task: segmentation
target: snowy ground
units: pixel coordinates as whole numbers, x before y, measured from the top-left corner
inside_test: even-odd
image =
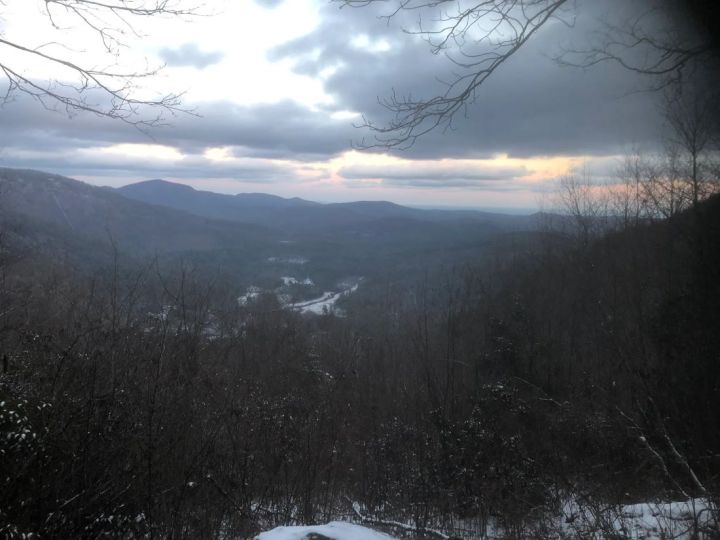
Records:
[[[244,306],[249,304],[253,301],[259,297],[262,291],[259,287],[251,286],[246,289],[246,293],[237,298],[239,305]]]
[[[284,276],[280,278],[285,286],[296,285],[313,286],[314,282],[310,278],[306,278],[302,280],[296,278],[291,276]]]
[[[338,292],[326,292],[321,296],[317,298],[293,304],[288,305],[288,308],[304,313],[312,313],[316,314],[333,313],[337,311],[335,304],[339,299],[355,292],[360,284],[356,283]]]
[[[345,314],[334,305],[338,300],[355,292],[363,278],[359,278],[342,282],[338,284],[340,291],[326,291],[319,297],[295,303],[290,303],[290,297],[286,288],[292,285],[312,286],[315,284],[309,277],[301,280],[291,276],[282,276],[281,280],[283,285],[273,291],[280,303],[287,308],[304,314],[311,313],[319,315],[332,313],[340,317]],[[251,286],[246,289],[245,293],[236,299],[241,306],[247,306],[260,297],[263,291],[259,287]]]
[[[337,521],[334,521],[324,525],[304,526],[294,526],[278,527],[269,531],[259,534],[254,540],[302,540],[307,539],[323,540],[323,537],[334,540],[392,540],[393,537],[368,528],[350,523]]]
[[[564,510],[565,517],[563,529],[569,534],[595,538],[610,538],[614,532],[620,538],[645,539],[688,539],[695,538],[694,533],[697,526],[700,533],[699,538],[715,538],[713,531],[703,537],[702,531],[712,527],[714,519],[717,515],[707,501],[700,499],[692,499],[687,501],[659,503],[642,503],[614,508],[579,508],[574,504],[568,505]]]
[[[641,540],[706,540],[719,538],[717,531],[717,510],[707,501],[699,499],[685,501],[661,503],[644,503],[614,507],[581,507],[575,503],[568,503],[560,516],[550,517],[548,521],[537,529],[530,527],[524,531],[528,538],[538,537],[558,539],[583,538],[595,540],[626,539]],[[324,525],[278,527],[258,535],[255,540],[392,540],[393,537],[370,528],[346,522],[334,521]],[[469,540],[489,539],[496,540],[516,536],[507,532],[488,523],[478,531],[477,523],[451,520],[454,535],[442,534],[450,531],[437,529],[425,529],[425,537],[441,540],[457,536]],[[381,525],[383,529],[396,532],[403,538],[419,537],[416,527],[408,523],[364,517],[358,504],[354,502],[353,508],[361,521]]]

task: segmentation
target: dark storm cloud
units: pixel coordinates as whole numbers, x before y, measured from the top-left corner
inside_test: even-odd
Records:
[[[555,20],[540,31],[530,43],[497,71],[480,89],[475,103],[468,106],[465,117],[459,115],[448,131],[437,130],[422,138],[407,152],[407,156],[434,158],[446,156],[466,157],[505,153],[515,156],[558,154],[604,154],[616,152],[630,142],[646,143],[657,138],[658,124],[653,94],[636,92],[644,82],[619,66],[604,64],[584,71],[558,65],[548,57],[560,52],[560,45],[574,43],[597,26],[598,7],[586,1],[578,3],[578,19],[573,29]],[[428,98],[442,93],[446,88],[440,80],[451,81],[454,66],[442,55],[430,55],[426,42],[399,32],[398,26],[414,24],[407,20],[388,25],[371,10],[340,10],[330,7],[324,13],[322,24],[313,33],[277,48],[270,57],[296,59],[296,70],[314,76],[332,66],[336,71],[326,80],[326,89],[335,97],[338,107],[362,112],[373,122],[384,126],[391,117],[379,101],[392,94]],[[352,37],[367,35],[371,46],[358,48]],[[389,51],[373,50],[372,43],[380,40],[389,43]],[[372,133],[365,131],[365,143],[372,143]],[[623,5],[613,1],[608,10]]]
[[[202,119],[184,119],[176,125],[167,138],[182,147],[192,147],[200,143],[211,146],[231,145],[238,148],[236,154],[250,156],[308,160],[329,157],[349,148],[354,132],[348,121],[331,120],[324,111],[314,112],[294,102],[286,102],[248,107],[228,103],[218,102],[202,105]]]
[[[224,56],[224,53],[217,51],[207,52],[200,50],[197,44],[191,43],[187,43],[177,48],[164,48],[159,51],[160,58],[169,66],[185,67],[190,66],[199,69],[203,69],[209,66],[220,62]]]
[[[30,101],[19,96],[17,100],[0,110],[5,125],[12,125],[14,130],[0,130],[0,148],[39,151],[53,151],[66,148],[87,148],[122,143],[161,144],[175,147],[187,154],[200,154],[208,148],[230,146],[235,157],[278,158],[309,160],[323,159],[349,149],[355,131],[347,120],[331,120],[323,110],[314,112],[294,102],[284,102],[248,107],[226,102],[216,102],[197,104],[201,116],[180,114],[168,119],[169,126],[150,129],[146,134],[129,125],[82,113],[70,119],[62,113],[50,113]]]
[[[85,114],[69,118],[61,113],[50,113],[19,95],[16,101],[0,109],[3,125],[13,126],[12,130],[0,130],[0,166],[42,169],[69,175],[131,175],[141,178],[163,176],[182,178],[233,178],[247,182],[276,182],[296,179],[293,166],[269,162],[263,158],[291,158],[308,161],[325,158],[348,148],[352,129],[346,122],[330,122],[324,113],[314,113],[296,104],[288,102],[252,108],[225,103],[212,103],[201,106],[205,116],[180,115],[172,118],[173,126],[150,130],[151,136],[123,123]],[[185,154],[182,159],[168,160],[125,156],[114,153],[99,153],[93,149],[125,143],[136,144],[158,144],[175,148]],[[203,155],[206,149],[227,146],[229,155],[240,159],[224,161],[207,159]]]

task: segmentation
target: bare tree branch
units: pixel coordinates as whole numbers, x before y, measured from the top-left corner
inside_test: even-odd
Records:
[[[530,42],[535,34],[552,19],[573,25],[576,3],[566,0],[486,0],[471,2],[448,0],[333,0],[342,6],[361,7],[382,3],[392,5],[384,19],[390,19],[403,11],[419,13],[417,27],[405,31],[425,38],[434,54],[444,53],[458,70],[442,94],[426,99],[419,99],[409,95],[398,95],[394,90],[389,98],[379,101],[395,117],[386,124],[379,124],[365,117],[357,127],[369,128],[374,134],[374,140],[368,144],[362,141],[359,147],[396,147],[404,149],[413,145],[418,138],[434,130],[451,128],[455,116],[466,112],[466,107],[476,101],[479,89],[502,65]],[[583,49],[565,50],[556,60],[562,65],[587,68],[604,62],[615,62],[630,71],[649,76],[652,89],[664,88],[690,76],[696,70],[706,69],[706,59],[717,59],[717,45],[710,36],[696,30],[692,24],[684,24],[691,18],[684,11],[684,3],[673,0],[656,0],[653,8],[618,25],[605,21],[593,44]]]
[[[650,90],[656,90],[680,84],[718,53],[711,37],[684,25],[688,16],[684,11],[682,3],[667,2],[656,2],[648,9],[618,24],[602,21],[603,27],[595,36],[592,44],[584,48],[566,50],[555,59],[562,65],[586,68],[603,63],[615,63],[630,71],[649,76],[651,80]]]
[[[369,128],[376,133],[372,144],[361,143],[360,147],[397,147],[404,149],[413,145],[417,139],[437,128],[450,129],[454,117],[475,101],[479,87],[499,68],[527,43],[539,29],[558,13],[569,0],[486,0],[474,3],[470,7],[448,0],[399,0],[395,8],[387,17],[394,17],[400,10],[421,12],[418,28],[405,32],[423,36],[428,42],[434,55],[444,51],[459,71],[452,81],[446,83],[447,87],[443,94],[427,99],[417,99],[410,95],[399,95],[393,90],[391,97],[382,101],[382,105],[395,115],[387,125],[380,125],[365,118],[359,126]],[[363,7],[381,0],[333,0],[346,6]],[[433,19],[429,27],[424,26],[422,12],[428,10],[438,11],[439,15]]]
[[[46,109],[63,112],[71,116],[79,112],[87,112],[127,123],[142,129],[162,124],[167,116],[180,112],[192,113],[181,104],[182,93],[169,93],[149,98],[142,93],[139,83],[157,75],[163,66],[149,67],[138,70],[120,70],[115,67],[125,45],[123,38],[129,34],[138,35],[133,22],[134,18],[166,16],[178,17],[199,15],[198,7],[191,6],[184,0],[45,0],[45,17],[53,28],[61,29],[58,16],[75,21],[97,33],[103,52],[114,60],[114,65],[99,67],[74,59],[65,44],[54,42],[33,47],[5,37],[0,32],[0,71],[6,81],[4,92],[0,96],[0,106],[9,103],[17,93],[31,97]],[[41,80],[26,73],[24,68],[27,61],[39,62],[51,69],[60,70],[58,77]],[[67,49],[68,55],[46,52],[50,45]]]

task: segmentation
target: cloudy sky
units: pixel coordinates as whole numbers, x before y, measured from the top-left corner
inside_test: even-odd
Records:
[[[620,68],[606,64],[585,70],[559,66],[553,59],[565,48],[588,42],[604,21],[621,13],[626,0],[578,0],[572,11],[545,26],[531,42],[488,80],[464,116],[456,118],[451,129],[432,132],[407,150],[357,151],[358,142],[371,139],[373,134],[354,126],[365,117],[381,124],[390,117],[379,101],[394,92],[429,98],[441,91],[455,69],[445,56],[431,54],[427,42],[402,30],[416,27],[417,13],[402,13],[389,21],[378,16],[389,13],[392,2],[369,8],[342,8],[326,0],[206,0],[201,16],[133,21],[135,32],[125,31],[120,58],[108,58],[97,35],[62,13],[55,13],[53,28],[40,0],[7,0],[0,22],[0,38],[66,56],[85,65],[106,66],[118,60],[124,68],[143,70],[164,64],[161,74],[143,82],[142,93],[184,92],[183,105],[195,112],[168,118],[169,125],[143,133],[130,126],[88,114],[67,115],[62,111],[49,111],[18,93],[0,109],[0,166],[44,169],[97,184],[116,186],[152,178],[164,178],[223,193],[264,192],[328,201],[384,199],[414,205],[536,208],[559,177],[579,168],[610,175],[628,149],[650,147],[658,144],[657,95],[639,91],[645,83]],[[63,79],[67,75],[0,45],[1,59],[18,67],[27,77]]]

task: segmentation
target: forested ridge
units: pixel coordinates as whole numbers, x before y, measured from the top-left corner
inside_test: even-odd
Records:
[[[550,537],[610,533],[612,513],[620,506],[643,501],[703,500],[705,505],[693,523],[697,534],[717,535],[717,497],[720,492],[720,309],[720,198],[714,196],[668,218],[619,222],[589,237],[576,228],[505,233],[483,257],[465,265],[435,269],[416,280],[372,279],[363,293],[347,298],[347,318],[326,315],[308,317],[283,309],[271,294],[240,306],[220,275],[210,277],[190,264],[169,268],[153,257],[141,262],[112,249],[100,268],[77,268],[25,246],[18,251],[7,240],[3,247],[0,313],[0,415],[1,533],[9,538],[131,536],[184,538],[249,537],[272,525],[344,518],[409,523],[416,535],[482,536],[490,530],[508,537]]]

